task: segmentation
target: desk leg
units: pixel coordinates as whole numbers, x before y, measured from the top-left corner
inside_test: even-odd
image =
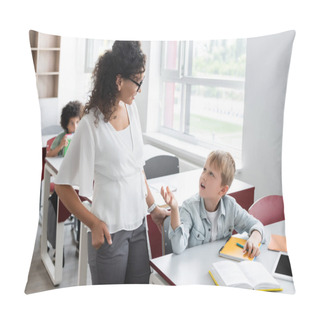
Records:
[[[41,248],[41,258],[43,262],[53,284],[56,285],[60,284],[62,280],[62,273],[63,253],[64,231],[64,222],[59,223],[57,218],[56,243],[56,254],[55,263],[54,265],[47,251],[47,234],[48,212],[48,205],[50,189],[50,172],[45,164],[44,176],[43,213],[42,227],[41,242],[40,244]],[[59,211],[58,207],[57,209],[58,213]]]
[[[88,258],[88,249],[87,240],[88,242],[87,235],[87,229],[85,225],[81,222],[80,225],[80,232],[79,247],[79,251],[78,272],[78,285],[86,285],[87,283],[87,278]]]
[[[48,213],[48,201],[50,190],[50,174],[45,165],[44,169],[43,198],[43,208],[42,223],[41,246],[41,257],[46,267],[46,256],[48,256],[47,251],[47,233]]]
[[[54,282],[57,284],[61,283],[62,279],[63,263],[63,257],[64,237],[64,222],[58,222],[59,206],[59,198],[57,198],[57,215],[56,236],[56,241],[55,262]]]

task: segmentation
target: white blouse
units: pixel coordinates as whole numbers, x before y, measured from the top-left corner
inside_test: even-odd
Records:
[[[131,132],[132,148],[128,148],[127,141],[123,140],[123,135],[114,129],[110,122],[104,122],[102,114],[99,110],[99,120],[97,126],[94,122],[96,118],[92,110],[81,119],[55,180],[55,184],[66,184],[78,187],[80,196],[92,197],[91,212],[107,224],[110,234],[122,230],[133,230],[140,226],[147,211],[146,197],[147,193],[143,172],[143,167],[145,163],[143,156],[143,143],[140,122],[137,108],[134,102],[131,106],[126,106],[128,113],[130,125],[127,129]]]

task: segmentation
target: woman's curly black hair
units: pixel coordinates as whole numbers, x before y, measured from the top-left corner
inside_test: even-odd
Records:
[[[81,118],[81,114],[83,107],[83,105],[78,101],[70,101],[62,110],[61,114],[60,123],[63,129],[67,132],[68,132],[68,129],[67,128],[70,118],[77,117]]]
[[[93,108],[96,119],[96,124],[98,120],[98,109],[103,113],[105,122],[109,121],[112,113],[114,112],[114,106],[116,102],[116,97],[118,90],[116,83],[116,76],[120,74],[124,78],[129,78],[142,73],[145,71],[146,56],[141,49],[141,41],[115,41],[111,50],[107,50],[103,55],[99,57],[92,74],[93,88],[89,100],[85,106],[84,113],[88,113]]]

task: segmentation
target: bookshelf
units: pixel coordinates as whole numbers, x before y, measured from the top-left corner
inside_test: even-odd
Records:
[[[29,30],[29,37],[33,62],[35,71],[37,84],[38,94],[39,99],[46,98],[57,98],[58,96],[59,73],[60,53],[61,37],[37,32],[37,31]]]

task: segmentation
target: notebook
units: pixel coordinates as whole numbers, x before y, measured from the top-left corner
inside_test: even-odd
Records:
[[[249,257],[247,252],[243,254],[243,249],[238,245],[244,246],[246,242],[246,240],[242,238],[232,237],[230,237],[223,247],[220,249],[219,254],[222,257],[238,261],[250,260],[251,261],[255,259],[255,257],[251,258]],[[238,243],[239,245],[236,244]],[[261,245],[260,243],[259,246]]]
[[[281,235],[271,234],[270,239],[270,241],[268,247],[269,250],[285,252],[287,252],[286,237]]]
[[[257,290],[266,291],[282,291],[280,285],[276,279],[269,273],[262,263],[253,261],[245,261],[239,262],[227,260],[217,261],[219,262],[212,263],[209,273],[213,280],[216,285],[221,286],[236,287],[240,288]]]

